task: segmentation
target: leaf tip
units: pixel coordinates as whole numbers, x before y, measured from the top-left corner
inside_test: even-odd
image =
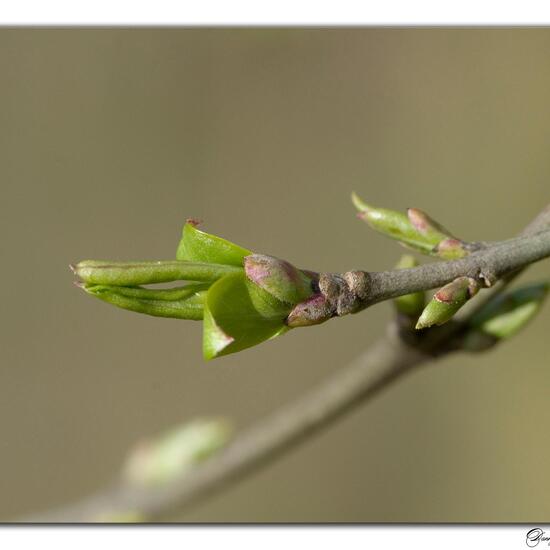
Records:
[[[424,323],[420,318],[415,325],[415,330],[421,330],[427,328],[428,328],[433,325],[428,323]]]
[[[218,328],[215,335],[211,333],[209,338],[204,342],[203,349],[203,356],[206,361],[212,360],[223,354],[224,350],[234,342],[235,338],[228,335]]]
[[[361,213],[360,214],[372,208],[366,203],[354,192],[352,192],[351,197],[352,202],[357,210]]]
[[[189,224],[193,226],[194,227],[198,227],[201,223],[202,225],[203,221],[202,219],[194,218],[187,218],[186,220],[186,224]]]

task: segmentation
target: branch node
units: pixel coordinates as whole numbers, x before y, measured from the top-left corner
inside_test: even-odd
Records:
[[[477,279],[486,287],[491,287],[498,281],[498,277],[492,269],[488,267],[481,267],[477,275]]]
[[[333,316],[342,316],[359,311],[365,307],[365,303],[368,293],[368,273],[361,271],[350,271],[341,275],[328,273],[321,274],[319,281],[319,291],[325,297]]]

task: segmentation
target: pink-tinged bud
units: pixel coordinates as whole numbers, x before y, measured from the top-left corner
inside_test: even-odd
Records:
[[[479,291],[479,284],[474,279],[467,277],[460,277],[446,285],[434,294],[434,299],[440,302],[448,303],[449,304],[462,303],[474,296]]]
[[[449,238],[440,242],[434,249],[435,254],[440,257],[447,260],[457,259],[465,257],[468,253],[464,242],[458,239],[453,238]]]
[[[408,219],[416,230],[425,237],[436,244],[446,238],[452,238],[451,233],[445,228],[420,209],[410,208],[407,211]]]
[[[247,256],[244,260],[244,267],[247,278],[264,290],[282,302],[293,305],[303,301],[312,294],[311,281],[305,274],[288,262],[271,256],[256,254]]]
[[[467,277],[459,277],[443,287],[435,293],[432,299],[424,309],[416,325],[416,329],[423,329],[435,325],[441,325],[449,321],[460,308],[472,297],[479,291],[479,285],[474,279]]]
[[[359,212],[358,217],[365,222],[372,228],[389,237],[400,241],[403,245],[420,251],[426,254],[432,254],[434,246],[444,239],[450,236],[442,227],[418,209],[409,209],[408,215],[393,210],[374,207],[362,201],[356,194],[352,194],[352,201]]]
[[[296,305],[287,318],[286,323],[290,328],[315,325],[325,322],[334,315],[325,296],[321,294],[315,294],[306,300]]]

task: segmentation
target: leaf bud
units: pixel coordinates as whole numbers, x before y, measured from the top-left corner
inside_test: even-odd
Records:
[[[123,287],[107,285],[86,285],[82,283],[75,283],[87,293],[120,308],[153,316],[193,320],[201,320],[203,316],[204,302],[206,291],[209,287],[209,283],[191,283],[179,288],[163,289],[152,289],[137,287]]]
[[[452,318],[457,311],[472,297],[476,294],[479,289],[479,285],[474,279],[467,277],[459,277],[443,287],[435,293],[433,297],[424,309],[416,325],[415,329],[422,329],[430,327],[434,325],[442,325]]]
[[[298,269],[288,262],[271,256],[256,254],[248,255],[244,260],[244,265],[245,273],[249,281],[255,284],[274,297],[284,303],[294,305],[306,299],[312,294],[311,279]]]
[[[290,328],[310,326],[325,322],[333,316],[333,312],[326,297],[319,293],[312,296],[306,300],[296,305],[287,318],[286,323]]]

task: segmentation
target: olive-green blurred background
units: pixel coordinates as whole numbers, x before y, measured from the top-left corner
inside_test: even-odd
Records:
[[[128,448],[138,439],[195,416],[226,414],[243,428],[345,365],[380,335],[392,309],[384,303],[361,314],[290,334],[255,348],[205,364],[201,357],[201,323],[152,318],[116,309],[77,291],[67,265],[80,259],[170,259],[187,216],[204,219],[203,228],[259,252],[272,254],[315,270],[386,269],[394,264],[402,250],[357,221],[348,196],[353,189],[372,203],[395,208],[422,207],[466,239],[498,239],[512,236],[550,200],[550,29],[8,29],[0,29],[0,202],[2,289],[0,392],[0,520],[78,499],[108,481],[117,472]],[[483,356],[454,356],[402,380],[372,402],[281,459],[184,514],[175,512],[164,520],[245,522],[390,521],[412,522],[550,521],[548,328],[549,308],[515,340]],[[548,276],[548,263],[532,268],[528,277]]]

